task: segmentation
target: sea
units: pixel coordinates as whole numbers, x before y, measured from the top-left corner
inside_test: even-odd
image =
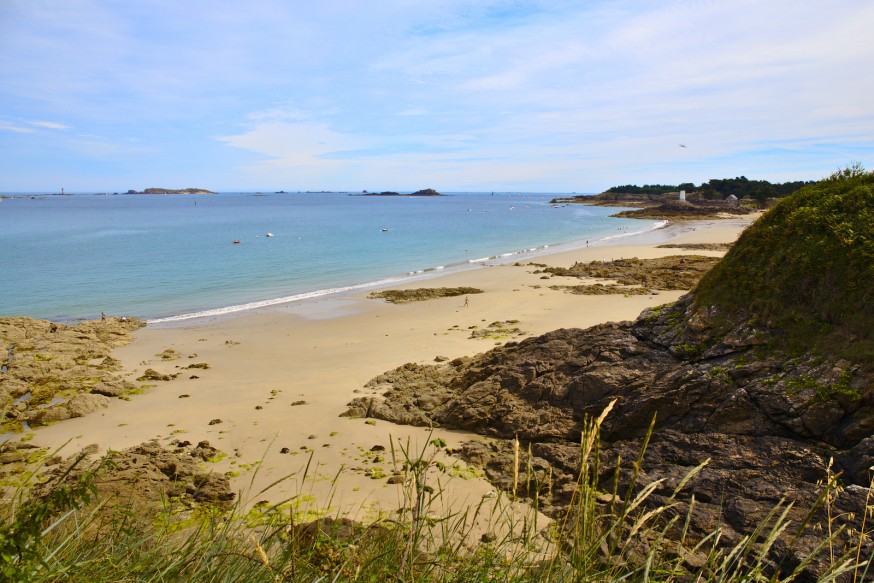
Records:
[[[0,316],[24,316],[68,323],[107,316],[134,316],[154,323],[182,321],[423,279],[446,270],[474,269],[489,264],[521,261],[564,248],[601,243],[660,227],[659,222],[608,217],[619,209],[550,202],[558,193],[449,193],[438,197],[371,196],[349,193],[263,193],[225,192],[211,195],[111,195],[99,194],[35,195],[17,194],[0,200]]]

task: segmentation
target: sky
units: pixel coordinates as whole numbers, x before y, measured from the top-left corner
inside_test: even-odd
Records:
[[[819,179],[854,162],[874,168],[874,3],[869,0],[519,0],[137,0],[0,0],[0,192],[123,192],[129,189],[199,187],[218,191],[385,190],[599,192],[613,185],[697,183],[739,176],[776,182]]]

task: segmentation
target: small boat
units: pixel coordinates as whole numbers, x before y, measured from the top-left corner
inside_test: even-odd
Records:
[[[271,237],[275,236],[270,232],[267,232],[265,236],[267,237]]]
[[[385,227],[380,230],[383,232],[388,232],[389,230],[389,228]]]
[[[240,244],[240,240],[233,240],[233,244]]]

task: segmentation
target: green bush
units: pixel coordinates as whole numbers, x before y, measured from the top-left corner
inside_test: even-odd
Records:
[[[829,332],[843,334],[864,341],[874,341],[874,175],[854,166],[817,183],[803,188],[781,201],[746,230],[720,263],[702,278],[695,291],[696,303],[706,306],[718,306],[731,321],[733,315],[758,316],[760,320],[787,329],[794,338],[809,341]]]

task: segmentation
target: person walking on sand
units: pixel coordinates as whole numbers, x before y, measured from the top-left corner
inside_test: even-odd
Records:
[[[101,320],[105,322],[106,320],[106,316],[105,312],[101,312]]]
[[[465,297],[464,303],[464,307],[469,307],[469,299],[466,295]]]

